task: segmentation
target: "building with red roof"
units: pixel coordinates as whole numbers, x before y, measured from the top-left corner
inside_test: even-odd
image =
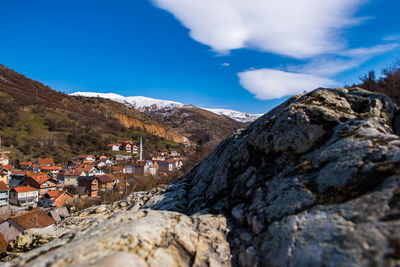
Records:
[[[39,193],[38,189],[28,186],[19,186],[14,188],[13,187],[10,191],[9,196],[9,203],[14,205],[21,206],[33,205],[37,203],[39,198]]]
[[[55,165],[54,160],[53,158],[38,158],[35,163],[35,164],[45,166],[53,166]]]
[[[114,185],[114,181],[110,176],[106,175],[103,175],[99,176],[95,176],[98,181],[98,185],[99,189],[103,191],[106,190],[112,190]]]
[[[0,206],[7,206],[9,202],[9,188],[4,182],[0,181]]]
[[[31,211],[26,212],[20,215],[14,216],[9,218],[0,224],[0,232],[3,236],[6,242],[8,243],[15,239],[19,234],[27,229],[34,228],[43,228],[52,225],[56,221],[46,214],[41,210],[36,209]]]
[[[54,178],[46,174],[42,173],[37,173],[39,174],[35,174],[32,176],[27,178],[23,183],[23,185],[28,186],[35,188],[40,191],[39,192],[39,197],[44,196],[48,191],[52,191],[57,189],[57,180]]]
[[[7,186],[9,183],[10,178],[11,180],[11,176],[12,172],[9,170],[5,168],[1,168],[0,166],[0,181],[5,183]]]
[[[26,162],[20,162],[19,164],[19,168],[22,170],[26,170],[30,168],[33,163],[34,162],[28,161]]]
[[[46,193],[41,201],[42,206],[45,207],[50,207],[48,206],[56,207],[60,207],[68,205],[71,205],[73,202],[73,196],[69,193],[65,191],[57,190],[53,191],[51,191]]]
[[[9,160],[8,156],[2,153],[0,153],[0,165],[7,165],[9,164]]]

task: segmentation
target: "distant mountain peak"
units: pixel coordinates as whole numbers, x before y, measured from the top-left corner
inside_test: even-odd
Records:
[[[107,93],[85,92],[76,92],[69,95],[75,96],[94,97],[98,97],[105,98],[129,105],[130,106],[141,111],[170,110],[176,108],[188,108],[193,106],[189,104],[185,104],[178,102],[174,101],[157,99],[143,96],[132,96],[126,97],[113,93]],[[230,109],[223,109],[201,108],[211,112],[218,115],[227,117],[232,119],[241,123],[247,123],[252,122],[262,116],[264,114],[254,114],[243,112],[238,111]]]

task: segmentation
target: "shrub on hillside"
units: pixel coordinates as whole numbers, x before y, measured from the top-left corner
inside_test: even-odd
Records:
[[[374,70],[368,71],[370,72],[366,75],[359,77],[363,84],[357,85],[369,91],[383,93],[391,97],[394,102],[399,106],[400,104],[400,61],[398,61],[393,64],[382,70],[382,77],[376,79]]]

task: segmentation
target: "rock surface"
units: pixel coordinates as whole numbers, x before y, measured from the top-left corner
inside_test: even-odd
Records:
[[[11,266],[26,264],[32,266],[88,265],[93,264],[102,266],[116,264],[126,260],[126,264],[150,266],[169,265],[187,266],[191,265],[290,266],[307,266],[311,265],[328,266],[392,266],[400,264],[400,139],[397,134],[398,109],[387,96],[368,92],[360,89],[317,89],[307,94],[293,97],[256,121],[247,128],[238,130],[225,140],[202,162],[183,177],[177,180],[165,190],[132,208],[123,208],[96,219],[83,223],[91,213],[83,214],[81,223],[62,237],[25,254],[6,265]]]

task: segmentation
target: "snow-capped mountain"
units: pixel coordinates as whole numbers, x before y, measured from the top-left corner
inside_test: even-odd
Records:
[[[225,116],[235,120],[239,122],[248,123],[246,122],[251,122],[257,119],[263,115],[265,114],[254,114],[243,112],[237,111],[230,109],[218,109],[202,108],[204,109],[219,115]]]
[[[173,101],[156,99],[148,97],[140,96],[135,96],[125,97],[117,94],[111,93],[82,92],[76,92],[69,95],[76,96],[93,97],[97,97],[106,98],[117,102],[124,103],[132,107],[141,111],[170,110],[176,108],[189,108],[194,106],[185,104]],[[229,109],[217,109],[201,108],[216,114],[228,117],[236,121],[243,123],[248,123],[253,121],[262,116],[264,114],[254,114],[237,111]]]
[[[141,96],[137,96],[125,97],[117,94],[111,93],[106,93],[84,92],[76,92],[69,95],[76,96],[93,97],[97,97],[106,98],[118,102],[127,104],[132,107],[141,111],[149,110],[168,109],[182,107],[186,105],[178,102],[157,99]]]

